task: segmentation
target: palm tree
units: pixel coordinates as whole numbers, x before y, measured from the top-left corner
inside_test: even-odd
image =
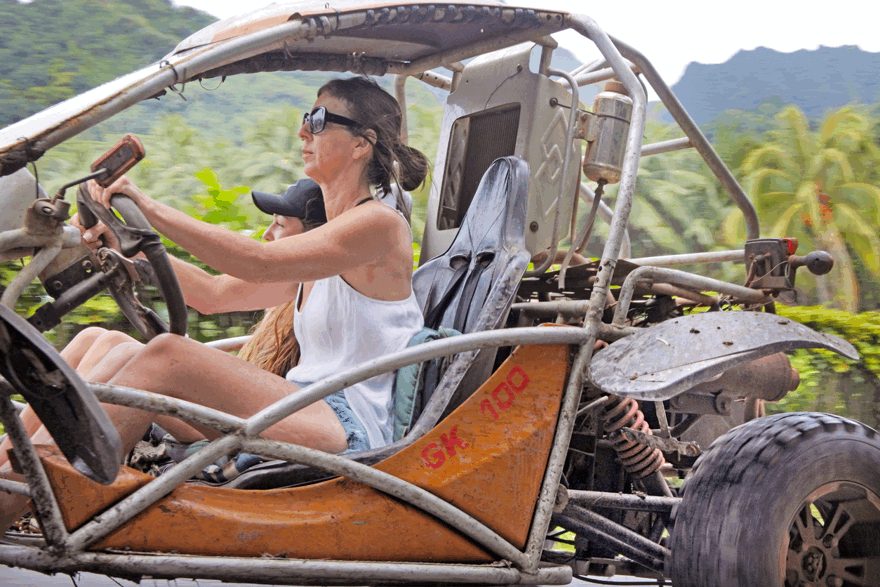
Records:
[[[634,257],[711,251],[719,246],[718,227],[734,205],[698,154],[692,150],[683,150],[650,157],[643,157],[640,161],[635,195],[629,225]],[[681,135],[676,126],[648,121],[646,129],[646,143],[665,141]],[[608,186],[609,197],[615,197],[617,186]],[[600,227],[600,233],[604,234],[604,227]]]
[[[838,261],[828,278],[817,280],[819,300],[855,312],[859,306],[859,287],[850,254],[856,255],[873,278],[880,278],[880,241],[877,228],[880,224],[880,188],[867,182],[874,178],[876,161],[880,160],[880,150],[871,138],[872,120],[856,107],[846,107],[827,115],[816,131],[812,130],[805,115],[793,105],[777,115],[778,130],[769,133],[769,140],[746,155],[741,170],[745,178],[744,187],[758,209],[766,237],[797,237],[802,250],[825,249]],[[725,231],[729,237],[743,233],[741,215],[736,211],[726,218]],[[828,283],[838,284],[833,292]]]

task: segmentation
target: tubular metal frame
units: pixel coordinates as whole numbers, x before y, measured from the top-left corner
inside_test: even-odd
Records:
[[[36,453],[9,399],[0,397],[0,418],[10,434],[43,523],[48,548],[0,545],[1,562],[47,572],[90,571],[128,576],[140,575],[276,582],[296,579],[297,583],[348,584],[365,581],[420,581],[506,584],[569,583],[572,570],[567,567],[541,568],[540,557],[553,509],[586,373],[597,337],[630,334],[630,329],[602,324],[601,319],[614,268],[621,252],[633,199],[640,154],[648,155],[693,144],[745,214],[750,239],[759,236],[754,208],[710,145],[648,61],[631,47],[609,37],[590,17],[572,14],[566,26],[548,26],[497,37],[405,64],[388,63],[387,73],[413,76],[438,87],[454,87],[455,81],[424,73],[429,69],[524,41],[538,41],[551,32],[571,27],[595,43],[604,58],[581,74],[575,83],[618,77],[633,100],[633,112],[627,137],[622,176],[608,235],[589,302],[578,307],[586,313],[584,328],[515,328],[442,339],[377,359],[312,385],[244,420],[187,402],[109,385],[90,386],[101,400],[176,416],[213,427],[226,434],[70,534],[65,530],[58,505]],[[516,549],[488,527],[453,506],[404,481],[348,459],[299,446],[259,439],[260,432],[292,413],[351,384],[406,365],[473,349],[520,344],[566,344],[578,346],[563,397],[554,437],[525,549]],[[242,449],[313,466],[360,481],[421,508],[465,534],[517,568],[503,562],[487,565],[445,565],[276,560],[186,556],[90,553],[83,550],[128,521],[216,459]],[[175,67],[162,67],[147,81],[82,115],[92,125],[170,86],[274,44],[319,33],[325,36],[358,23],[345,13],[333,21],[309,19],[291,21],[245,37],[194,49],[171,58]],[[646,93],[633,70],[643,73],[687,135],[687,142],[642,146],[646,113]],[[654,272],[631,275],[624,287],[645,278],[696,285],[665,270],[646,268]],[[45,150],[79,132],[61,127],[42,135],[37,146]],[[0,488],[25,494],[24,485],[5,481]],[[666,551],[652,542],[652,553],[655,558]],[[622,299],[617,310],[625,313],[629,302]],[[567,73],[548,72],[572,80]]]
[[[530,564],[527,556],[482,523],[428,492],[400,479],[349,459],[300,446],[263,439],[256,436],[272,424],[307,405],[365,379],[406,365],[477,349],[525,344],[582,344],[586,337],[584,329],[531,327],[483,332],[437,340],[371,361],[303,389],[301,393],[286,398],[247,419],[238,418],[200,405],[139,390],[104,384],[89,384],[99,400],[173,416],[214,428],[226,434],[191,456],[163,475],[131,494],[72,533],[67,532],[61,519],[60,509],[39,460],[11,402],[4,397],[0,402],[0,416],[16,447],[28,484],[3,483],[0,487],[22,494],[27,493],[37,498],[48,548],[57,555],[55,570],[80,560],[104,561],[104,571],[119,568],[112,559],[133,556],[106,554],[95,560],[83,551],[127,522],[220,457],[243,451],[311,466],[361,482],[416,506],[455,528],[504,560],[511,562],[524,573],[511,569],[501,574],[490,571],[493,565],[469,567],[488,582],[493,575],[501,582],[562,584],[570,580],[570,570],[527,570]],[[0,560],[12,555],[14,564],[40,570],[39,555],[22,556],[21,547],[0,546]],[[385,568],[424,568],[450,582],[467,582],[459,569],[446,576],[436,565],[390,565]],[[374,563],[329,563],[329,570],[340,564],[357,568],[360,575],[380,570]],[[193,557],[162,556],[171,561],[189,561]],[[199,574],[196,578],[211,578],[211,574]],[[519,573],[513,582],[510,572]],[[308,561],[319,568],[322,563]],[[211,558],[205,557],[207,569]]]

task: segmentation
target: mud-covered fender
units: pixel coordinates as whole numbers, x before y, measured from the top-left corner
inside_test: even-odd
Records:
[[[826,348],[854,360],[860,359],[856,349],[848,342],[836,336],[818,332],[802,324],[778,315],[759,312],[730,311],[694,314],[669,320],[617,341],[597,353],[591,362],[589,376],[593,384],[602,391],[614,395],[649,401],[662,401],[676,396],[736,365],[754,360],[774,353],[802,348]]]

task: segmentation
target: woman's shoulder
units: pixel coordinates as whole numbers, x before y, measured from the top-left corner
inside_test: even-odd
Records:
[[[341,220],[345,219],[347,224],[356,224],[365,228],[371,232],[388,231],[395,233],[404,229],[409,235],[410,231],[409,224],[401,212],[389,205],[376,199],[372,199],[346,211],[337,218]]]

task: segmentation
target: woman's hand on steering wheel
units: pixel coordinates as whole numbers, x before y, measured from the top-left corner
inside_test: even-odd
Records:
[[[87,185],[80,185],[77,199],[83,214],[87,208],[91,218],[77,219],[83,233],[87,245],[94,246],[101,234],[110,235],[111,240],[105,240],[105,245],[114,248],[126,257],[145,256],[152,269],[153,275],[168,309],[170,328],[151,311],[140,304],[127,282],[118,288],[111,287],[110,292],[125,315],[148,340],[162,332],[170,332],[185,336],[187,328],[187,309],[178,280],[158,235],[152,228],[142,209],[143,203],[152,201],[126,177],[122,176],[105,189],[92,180]],[[121,221],[111,210],[119,211]]]
[[[87,186],[89,194],[93,200],[101,204],[105,207],[110,208],[111,206],[110,200],[113,195],[121,194],[126,196],[134,202],[138,207],[142,209],[142,204],[150,198],[139,189],[127,176],[123,175],[116,180],[106,188],[101,187],[96,181],[92,180],[88,181]]]
[[[79,214],[74,214],[70,219],[69,224],[80,230],[83,242],[92,250],[96,250],[102,247],[109,247],[119,252],[119,242],[112,230],[99,220],[92,227],[86,228],[79,217]]]

